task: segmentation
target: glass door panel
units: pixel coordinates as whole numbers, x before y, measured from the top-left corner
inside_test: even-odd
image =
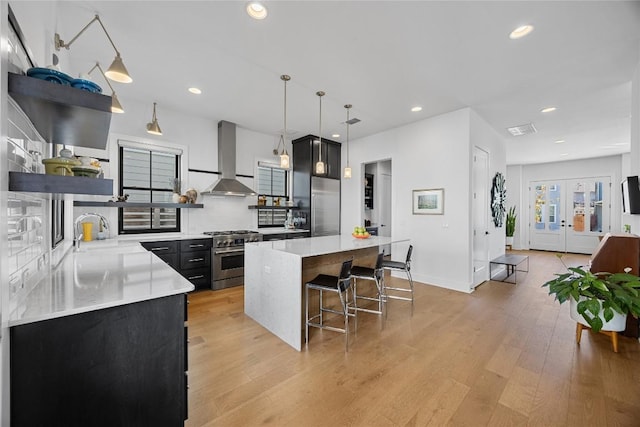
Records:
[[[532,182],[530,187],[531,201],[531,216],[533,220],[530,227],[530,248],[563,252],[586,253],[592,253],[598,243],[599,236],[609,231],[610,215],[610,177],[599,177],[585,179]]]
[[[558,182],[533,182],[531,185],[531,204],[532,210],[531,214],[533,219],[530,229],[530,248],[544,250],[559,250],[557,248],[564,245],[564,223],[562,220],[562,216],[561,190],[563,185]]]

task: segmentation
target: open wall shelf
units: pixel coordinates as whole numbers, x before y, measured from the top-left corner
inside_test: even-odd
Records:
[[[111,117],[111,107],[112,97],[70,87],[23,75],[8,72],[8,93],[14,99],[29,118],[43,138],[48,142],[52,143],[101,149],[105,148],[107,143]]]
[[[9,191],[24,192],[46,193],[51,194],[80,194],[103,195],[113,195],[113,180],[83,177],[68,176],[15,172],[9,171]]]

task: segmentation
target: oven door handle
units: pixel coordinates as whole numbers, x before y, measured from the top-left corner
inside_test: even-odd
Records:
[[[240,248],[242,249],[231,249],[219,251],[214,251],[214,255],[223,255],[227,254],[240,253],[244,252],[244,248]]]

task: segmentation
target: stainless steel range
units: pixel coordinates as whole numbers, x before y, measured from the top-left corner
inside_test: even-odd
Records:
[[[244,230],[236,230],[234,231],[213,231],[204,233],[213,237],[212,258],[212,289],[216,290],[234,286],[242,285],[244,282],[244,246],[245,242],[255,242],[264,240],[262,234],[254,231]]]

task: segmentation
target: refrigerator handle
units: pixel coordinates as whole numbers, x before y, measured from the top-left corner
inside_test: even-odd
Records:
[[[316,217],[315,213],[316,207],[315,203],[313,201],[316,195],[313,192],[311,195],[312,200],[311,203],[311,212],[310,210],[311,218],[311,236],[315,236],[314,235],[316,231]]]

